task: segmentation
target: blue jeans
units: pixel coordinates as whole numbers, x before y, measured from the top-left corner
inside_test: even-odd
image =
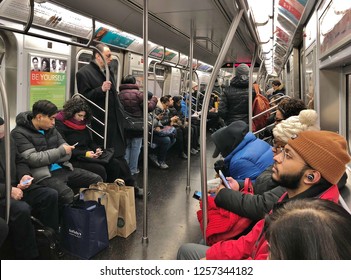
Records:
[[[172,147],[175,142],[176,142],[176,138],[172,137],[173,138],[166,136],[159,136],[154,134],[153,142],[157,144],[156,152],[157,154],[158,163],[165,162],[167,154],[167,150],[168,151],[170,147]]]
[[[133,174],[137,173],[138,167],[138,162],[141,149],[142,143],[143,138],[127,138],[127,145],[126,149],[125,158],[127,162],[130,169],[132,175],[135,175]]]

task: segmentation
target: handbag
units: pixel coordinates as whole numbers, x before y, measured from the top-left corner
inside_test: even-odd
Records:
[[[242,217],[234,213],[219,207],[217,207],[214,201],[214,197],[208,196],[208,213],[207,217],[208,221],[206,231],[206,244],[210,246],[217,242],[232,239],[236,239],[239,237],[251,226],[252,222],[249,218]],[[248,178],[245,179],[244,187],[240,191],[247,194],[253,194],[253,188],[251,180]],[[201,209],[197,211],[197,217],[200,224],[200,227],[203,233],[203,220],[202,203],[200,200],[200,207]]]
[[[101,199],[101,204],[105,206],[107,222],[109,241],[117,235],[117,228],[118,230],[117,224],[118,225],[120,196],[118,186],[113,183],[108,183],[98,182],[97,184],[93,184],[88,187],[90,188],[80,189],[80,193],[81,193],[84,200],[91,200],[98,201],[103,194],[105,199]]]
[[[143,117],[138,117],[134,116],[127,112],[128,111],[123,110],[124,118],[124,129],[129,132],[137,132],[142,133],[144,129],[144,122]]]
[[[97,158],[92,158],[83,156],[79,156],[76,158],[80,161],[91,162],[93,163],[108,164],[113,157],[114,155],[114,148],[108,148],[104,150],[103,151],[99,157]]]
[[[79,200],[68,206],[63,209],[63,220],[61,232],[62,244],[65,249],[71,254],[83,259],[88,259],[109,246],[107,226],[107,222],[105,208],[100,202],[94,201],[87,201]]]
[[[32,223],[34,227],[36,240],[39,253],[39,258],[45,260],[56,260],[60,259],[63,255],[59,243],[59,238],[54,229],[50,227],[46,226],[38,219],[32,216],[31,217]]]
[[[154,132],[155,134],[162,137],[172,137],[172,138],[176,137],[177,132],[175,127],[171,126],[164,126],[161,130],[157,131],[156,129]]]
[[[135,204],[134,187],[129,186],[125,186],[124,180],[120,179],[116,179],[115,182],[118,186],[120,196],[119,207],[118,219],[117,228],[117,235],[125,238],[127,237],[136,230],[136,215]]]

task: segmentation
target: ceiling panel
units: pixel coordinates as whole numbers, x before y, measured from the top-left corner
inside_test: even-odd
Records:
[[[232,0],[149,0],[149,40],[155,43],[181,52],[187,55],[189,54],[189,44],[191,20],[194,19],[195,31],[195,36],[207,38],[207,43],[203,40],[199,40],[195,43],[194,50],[194,57],[202,61],[213,65],[219,53],[219,48],[222,44],[229,28],[230,24],[226,18],[227,14],[231,17],[236,14]],[[143,0],[85,0],[83,6],[80,1],[64,0],[54,0],[53,2],[69,7],[69,9],[84,14],[111,25],[126,32],[142,37],[142,14]],[[225,59],[226,62],[236,60],[237,62],[250,61],[254,48],[254,44],[248,35],[247,29],[241,25],[239,29],[245,34],[236,36]],[[212,46],[212,42],[216,45]]]

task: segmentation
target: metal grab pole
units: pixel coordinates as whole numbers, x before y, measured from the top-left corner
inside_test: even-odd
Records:
[[[201,188],[202,192],[203,212],[203,217],[204,239],[206,242],[207,216],[207,175],[206,152],[206,123],[209,103],[213,86],[214,86],[215,80],[223,63],[224,58],[228,50],[245,9],[241,9],[238,14],[238,15],[232,23],[229,29],[215,64],[212,73],[208,86],[205,93],[201,116],[200,139],[200,149],[201,171]]]
[[[1,74],[0,77],[0,86],[2,102],[4,111],[5,133],[4,140],[5,138],[5,176],[6,196],[6,200],[5,219],[7,223],[9,222],[10,210],[10,202],[11,188],[10,155],[10,123],[8,105],[7,95],[6,90],[2,76]]]
[[[193,56],[194,34],[194,22],[192,18],[191,22],[190,33],[190,38],[189,69],[189,83],[188,90],[189,88],[188,97],[188,107],[187,105],[188,111],[188,145],[187,154],[188,158],[187,163],[187,183],[186,190],[190,192],[190,171],[191,165],[190,167],[191,161],[191,133],[192,129],[191,125],[192,121],[191,119],[192,111],[191,113],[192,105],[192,91],[193,65]]]
[[[249,119],[249,131],[252,132],[252,119],[253,115],[252,106],[253,99],[252,97],[253,79],[253,71],[254,67],[258,52],[258,49],[256,45],[255,50],[255,52],[251,62],[250,72],[249,79],[249,115],[248,113]]]
[[[148,126],[148,0],[144,0],[143,19],[143,53],[144,59],[143,72],[144,82],[143,89],[144,87],[143,96],[143,105],[144,123],[144,127],[147,128]],[[144,189],[143,204],[143,231],[142,242],[147,244],[149,240],[148,237],[148,227],[147,218],[148,214],[147,212],[148,174],[148,129],[144,129],[143,134],[144,143],[143,148],[143,166],[144,170],[143,175],[143,185]]]

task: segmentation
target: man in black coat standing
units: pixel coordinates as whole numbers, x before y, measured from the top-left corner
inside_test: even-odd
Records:
[[[106,148],[115,148],[115,157],[118,161],[120,165],[115,167],[120,169],[120,177],[125,180],[127,185],[135,185],[135,181],[132,177],[129,167],[125,159],[126,143],[125,139],[123,122],[124,118],[122,110],[124,110],[119,100],[113,75],[110,75],[110,79],[108,82],[106,79],[104,59],[106,60],[107,64],[111,64],[112,56],[110,49],[107,45],[101,43],[95,46],[102,53],[104,60],[96,49],[93,50],[93,54],[92,61],[87,65],[81,68],[76,75],[78,91],[80,93],[100,107],[105,109],[106,92],[109,94],[108,101],[108,118],[107,131]],[[94,106],[91,106],[94,117],[101,121],[103,124],[105,121],[105,113]],[[92,122],[92,128],[102,136],[104,135],[104,126],[94,120]],[[98,144],[103,144],[103,140],[98,135],[93,135],[94,141]],[[135,192],[137,196],[142,196],[143,190],[136,187]]]

